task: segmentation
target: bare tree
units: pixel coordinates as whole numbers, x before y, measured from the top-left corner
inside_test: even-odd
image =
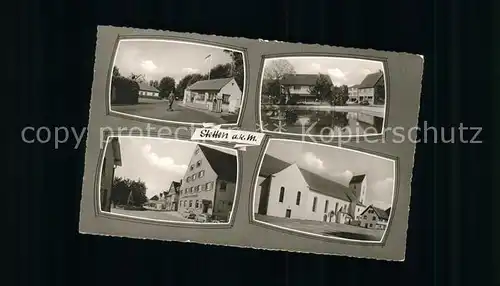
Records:
[[[150,80],[149,83],[149,85],[153,87],[158,88],[159,84],[160,83],[156,80]]]
[[[295,74],[295,70],[292,64],[288,61],[284,59],[279,59],[275,60],[271,60],[270,63],[265,66],[264,73],[264,78],[268,80],[281,80],[285,74]]]
[[[138,82],[145,82],[145,76],[142,74],[137,74],[131,73],[129,77],[130,79],[135,81]]]

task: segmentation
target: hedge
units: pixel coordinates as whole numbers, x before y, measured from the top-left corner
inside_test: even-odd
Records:
[[[138,83],[130,79],[120,76],[116,76],[118,77],[113,77],[112,82],[112,92],[115,92],[115,98],[112,97],[112,104],[137,104],[139,96],[139,87]]]

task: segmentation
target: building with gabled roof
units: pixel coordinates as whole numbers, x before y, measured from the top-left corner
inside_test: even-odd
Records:
[[[159,95],[160,91],[156,88],[144,82],[138,82],[139,88],[139,96],[144,97],[150,97],[159,99],[160,98]]]
[[[296,163],[289,163],[266,154],[263,159],[260,170],[254,197],[254,212],[261,215],[309,220],[325,221],[343,223],[353,220],[365,209],[363,204],[366,194],[366,175],[353,176],[348,187],[333,180],[303,168]]]
[[[360,226],[363,227],[373,229],[380,229],[385,230],[387,226],[390,216],[391,208],[384,210],[374,206],[370,205],[360,214],[359,218],[360,222]]]
[[[172,181],[169,188],[164,194],[165,199],[166,203],[166,210],[171,211],[177,211],[178,209],[180,187],[182,183],[182,179],[179,181]]]
[[[228,153],[203,145],[198,144],[195,149],[179,188],[179,195],[178,212],[183,213],[207,214],[218,220],[227,221],[231,213],[236,189],[237,175],[238,170],[236,152],[233,154]]]
[[[373,73],[367,75],[357,88],[358,99],[360,103],[366,101],[372,105],[375,103],[375,97],[377,96],[376,91],[377,87],[382,87],[382,90],[385,86],[384,79],[384,75],[382,71],[377,72]],[[385,89],[382,95],[377,95],[385,97]],[[385,103],[385,98],[384,101]]]
[[[223,78],[207,80],[201,80],[192,84],[185,89],[183,103],[190,106],[204,109],[219,113],[224,112],[236,113],[240,107],[243,93],[233,77],[229,78]]]
[[[316,101],[317,97],[316,95],[311,93],[311,89],[315,86],[318,79],[320,78],[321,74],[285,74],[280,82],[282,89],[282,93],[289,95],[297,98],[299,102],[306,103],[311,103]],[[325,79],[331,83],[332,83],[329,76],[325,76]]]
[[[112,190],[115,171],[115,168],[122,165],[122,157],[121,153],[120,144],[118,137],[110,137],[107,142],[105,149],[104,155],[101,168],[100,187],[100,206],[102,211],[111,212],[111,204]]]

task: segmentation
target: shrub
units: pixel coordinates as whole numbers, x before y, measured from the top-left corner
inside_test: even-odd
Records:
[[[295,95],[291,95],[289,99],[286,103],[288,105],[297,105],[298,101],[300,100],[300,96],[293,94]]]
[[[139,96],[139,87],[138,83],[130,79],[121,76],[117,76],[112,78],[112,88],[115,93],[114,99],[112,96],[112,103],[121,104],[137,104]]]
[[[291,109],[287,109],[286,111],[285,109],[285,117],[286,123],[291,125],[295,123],[298,119],[298,115],[297,115],[295,110]]]

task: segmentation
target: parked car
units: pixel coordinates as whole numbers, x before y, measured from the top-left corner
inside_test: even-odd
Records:
[[[348,105],[354,105],[359,104],[358,100],[356,99],[347,99],[349,100],[345,103]]]
[[[212,219],[210,215],[206,214],[198,214],[195,219],[196,222],[201,222],[203,223],[208,222],[212,222]]]
[[[363,100],[361,103],[361,105],[366,105],[364,106],[369,105],[369,102],[367,100]]]
[[[185,218],[192,220],[196,219],[196,214],[193,213],[189,213],[187,217]]]

